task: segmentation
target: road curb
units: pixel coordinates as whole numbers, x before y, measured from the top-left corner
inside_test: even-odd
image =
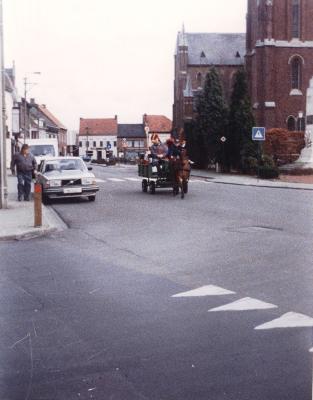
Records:
[[[52,207],[48,207],[43,205],[43,219],[47,221],[44,227],[38,228],[33,227],[21,232],[22,233],[11,234],[0,236],[0,242],[11,241],[18,241],[29,240],[41,237],[48,235],[52,233],[59,232],[66,230],[68,227],[66,224],[58,214]]]
[[[254,187],[264,188],[275,189],[281,189],[298,190],[313,191],[313,188],[299,187],[292,186],[272,185],[264,185],[249,183],[228,182],[224,181],[218,181],[213,177],[203,177],[205,176],[191,174],[192,177],[199,178],[211,183],[229,185],[239,186]]]

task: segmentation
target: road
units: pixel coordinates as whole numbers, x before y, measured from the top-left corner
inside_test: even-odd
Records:
[[[116,167],[94,167],[101,189],[94,204],[84,200],[55,202],[52,206],[69,226],[68,230],[38,240],[0,243],[1,269],[0,312],[1,330],[0,399],[5,400],[70,400],[74,399],[131,400],[310,400],[312,396],[312,349],[313,285],[312,243],[313,221],[313,192],[307,191],[259,188],[216,184],[212,181],[194,180],[185,199],[174,198],[168,190],[160,191],[153,195],[143,193],[134,168]]]

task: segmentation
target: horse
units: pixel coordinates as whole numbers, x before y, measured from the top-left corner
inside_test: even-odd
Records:
[[[175,176],[175,181],[174,185],[173,190],[174,195],[177,195],[181,190],[181,197],[183,200],[186,193],[187,195],[188,189],[188,183],[190,175],[191,167],[190,161],[187,155],[187,153],[185,149],[184,148],[181,152],[180,157],[176,160],[174,164]]]

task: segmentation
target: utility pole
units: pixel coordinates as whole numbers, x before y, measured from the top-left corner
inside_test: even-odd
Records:
[[[3,13],[2,0],[0,0],[0,67],[1,71],[0,88],[0,208],[4,209],[8,207],[7,200],[8,195],[7,184],[6,154],[6,135],[5,112],[5,97],[4,64],[3,36]]]

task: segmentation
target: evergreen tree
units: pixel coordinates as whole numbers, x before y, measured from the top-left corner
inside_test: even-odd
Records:
[[[230,161],[232,166],[237,169],[244,169],[245,160],[249,157],[257,157],[257,144],[253,141],[251,132],[255,122],[252,111],[251,104],[248,92],[247,78],[244,69],[240,69],[235,75],[235,79],[231,99],[229,117],[229,122],[227,148],[227,156]]]
[[[197,141],[200,153],[199,156],[199,161],[202,167],[206,167],[209,159],[210,159],[216,162],[222,162],[223,155],[221,137],[226,136],[227,122],[227,108],[224,100],[222,88],[219,76],[217,70],[212,67],[206,77],[206,78],[203,90],[200,93],[197,99],[196,106],[197,115],[195,123],[195,128],[197,136]]]

